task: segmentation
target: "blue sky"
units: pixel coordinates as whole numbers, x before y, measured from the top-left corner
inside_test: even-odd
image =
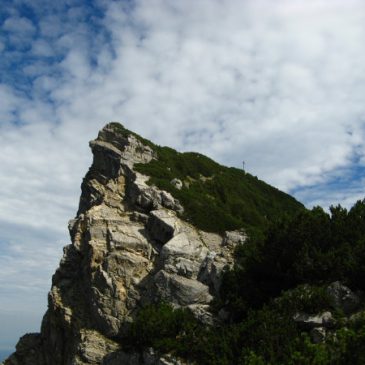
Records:
[[[364,178],[365,166],[365,3],[361,0],[183,0],[94,1],[2,0],[0,10],[0,267],[0,350],[13,347],[20,334],[38,330],[44,312],[52,275],[62,254],[62,247],[68,243],[67,221],[76,214],[81,181],[92,160],[87,142],[95,137],[99,129],[108,121],[121,121],[129,128],[160,144],[203,153],[227,165],[241,167],[243,159],[248,172],[294,195],[308,206],[338,204],[349,206],[365,196]]]

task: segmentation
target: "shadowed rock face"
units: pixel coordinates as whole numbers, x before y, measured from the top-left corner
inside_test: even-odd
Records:
[[[189,307],[200,320],[212,324],[216,320],[209,312],[209,303],[219,290],[221,273],[224,267],[233,265],[233,247],[246,238],[242,232],[227,233],[225,237],[201,231],[179,218],[177,213],[183,213],[183,207],[171,194],[146,184],[148,177],[136,172],[132,167],[137,163],[147,163],[157,157],[152,148],[143,144],[136,136],[123,134],[112,124],[108,124],[100,132],[97,139],[90,143],[94,158],[93,163],[83,181],[79,208],[76,218],[70,221],[69,227],[72,244],[65,247],[63,257],[53,278],[48,300],[48,310],[44,317],[40,334],[30,334],[21,338],[13,355],[3,363],[9,365],[28,365],[134,364],[138,365],[159,364],[184,364],[178,360],[171,357],[160,358],[151,351],[141,354],[125,354],[121,345],[112,340],[115,336],[123,334],[141,306],[161,300],[167,301],[178,307]]]

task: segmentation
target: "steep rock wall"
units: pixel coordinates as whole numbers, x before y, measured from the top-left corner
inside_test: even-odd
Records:
[[[133,167],[135,163],[146,163],[158,157],[153,149],[132,134],[126,135],[109,124],[100,131],[97,139],[90,143],[94,158],[93,163],[83,181],[79,208],[76,218],[70,221],[69,228],[72,243],[64,248],[64,254],[59,267],[53,277],[48,300],[48,310],[44,317],[40,333],[22,336],[16,348],[16,353],[3,363],[7,365],[54,365],[129,364],[133,365],[164,364],[183,364],[180,360],[169,357],[159,358],[152,349],[141,354],[124,353],[122,345],[112,339],[124,334],[139,309],[144,305],[164,300],[178,307],[188,307],[203,323],[212,324],[216,320],[209,311],[209,303],[218,292],[220,283],[220,275],[224,267],[233,265],[233,247],[245,239],[245,235],[238,232],[229,232],[223,237],[216,234],[201,231],[179,218],[178,213],[184,212],[181,204],[168,193],[146,184],[148,177],[136,172]]]

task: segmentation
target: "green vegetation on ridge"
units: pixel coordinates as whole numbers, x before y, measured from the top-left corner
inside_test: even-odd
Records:
[[[348,211],[340,206],[330,208],[330,213],[326,213],[321,207],[314,208],[310,211],[303,211],[291,217],[286,218],[270,227],[263,238],[252,238],[237,250],[237,268],[226,274],[223,282],[222,300],[230,303],[231,311],[238,317],[243,317],[248,308],[257,308],[271,299],[279,296],[282,291],[294,288],[299,285],[307,284],[312,285],[324,285],[336,281],[340,281],[354,290],[360,290],[365,291],[365,201],[359,201]]]
[[[284,214],[292,214],[299,210],[304,209],[303,205],[290,196],[267,184],[246,172],[232,167],[226,167],[201,154],[190,152],[180,153],[169,147],[160,147],[130,131],[117,123],[112,123],[115,130],[125,136],[132,134],[143,143],[153,148],[159,158],[147,164],[139,164],[135,166],[136,170],[151,177],[149,183],[169,192],[182,203],[185,210],[183,218],[189,221],[200,229],[213,232],[221,232],[243,228],[252,233],[264,230],[268,223],[276,220]],[[170,183],[175,177],[183,182],[183,188],[180,190]]]
[[[358,201],[349,211],[339,206],[330,208],[329,214],[318,207],[308,211],[294,199],[241,170],[221,166],[205,156],[194,153],[179,153],[170,148],[157,146],[133,134],[156,151],[158,160],[135,167],[150,177],[150,183],[170,192],[181,201],[185,209],[184,217],[200,228],[210,231],[221,231],[244,227],[252,232],[260,232],[236,249],[236,264],[234,269],[224,272],[220,295],[212,305],[212,312],[226,311],[229,319],[217,327],[206,326],[196,320],[187,309],[175,309],[164,303],[145,307],[140,311],[126,336],[120,339],[125,349],[140,350],[152,347],[161,354],[170,353],[192,361],[198,365],[365,365],[365,201]],[[293,317],[300,312],[310,315],[317,315],[325,311],[331,311],[334,319],[333,326],[325,328],[325,339],[315,344],[308,328],[303,328],[294,321]],[[332,303],[327,290],[328,284],[338,280],[357,294],[360,302],[354,313],[346,314]],[[185,186],[179,191],[170,182],[174,177],[182,180]],[[130,133],[118,124],[117,129],[126,135]]]
[[[171,353],[193,361],[198,365],[359,365],[365,364],[365,301],[356,310],[356,318],[351,320],[341,310],[333,306],[326,288],[332,281],[339,280],[354,290],[365,290],[365,200],[357,202],[349,211],[339,206],[331,208],[330,215],[319,208],[295,214],[272,225],[263,238],[254,238],[237,249],[237,266],[232,270],[227,272],[222,283],[220,300],[212,307],[216,312],[223,308],[230,314],[230,321],[215,327],[204,326],[196,320],[187,309],[174,309],[166,304],[149,306],[141,310],[127,337],[127,341],[132,350],[152,347],[161,353]],[[312,340],[309,331],[294,322],[293,316],[299,312],[315,315],[330,310],[334,317],[333,327],[326,331],[325,340],[316,344]]]

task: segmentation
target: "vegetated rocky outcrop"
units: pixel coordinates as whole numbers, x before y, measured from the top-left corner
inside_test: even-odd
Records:
[[[76,218],[70,221],[69,227],[72,243],[64,248],[64,255],[52,280],[52,286],[48,299],[48,309],[44,317],[40,334],[27,334],[19,340],[14,354],[3,363],[7,365],[60,365],[103,364],[107,365],[122,364],[183,364],[182,360],[168,356],[160,357],[151,349],[142,353],[129,353],[124,351],[122,342],[115,339],[124,335],[139,309],[151,303],[166,301],[176,307],[188,307],[199,320],[211,326],[218,320],[209,310],[209,304],[214,296],[218,295],[222,270],[233,265],[233,248],[247,238],[243,231],[227,232],[221,235],[202,231],[180,218],[185,208],[169,193],[147,184],[148,177],[134,170],[134,164],[147,163],[157,158],[156,152],[135,135],[122,133],[112,124],[108,124],[100,132],[97,139],[90,143],[94,157],[92,166],[83,180],[80,204]]]
[[[339,328],[344,327],[349,324],[354,324],[362,319],[364,315],[363,306],[362,302],[363,302],[364,293],[359,291],[356,293],[349,288],[338,281],[336,281],[328,285],[325,290],[328,297],[328,302],[329,310],[314,314],[310,314],[303,312],[297,312],[293,317],[293,319],[303,331],[309,332],[311,339],[313,343],[321,343],[325,341],[327,336],[335,336],[335,330]],[[334,313],[336,313],[336,319]]]
[[[83,181],[79,208],[76,218],[70,221],[69,228],[72,243],[64,248],[64,255],[54,276],[40,333],[27,334],[20,339],[13,354],[1,365],[81,365],[264,364],[365,364],[365,353],[363,346],[365,327],[365,253],[365,200],[357,203],[348,211],[339,206],[330,208],[331,216],[318,207],[309,211],[293,198],[241,170],[222,166],[202,155],[195,153],[179,153],[171,148],[157,146],[116,123],[110,123],[101,130],[96,140],[90,143],[94,157],[92,165]]]

